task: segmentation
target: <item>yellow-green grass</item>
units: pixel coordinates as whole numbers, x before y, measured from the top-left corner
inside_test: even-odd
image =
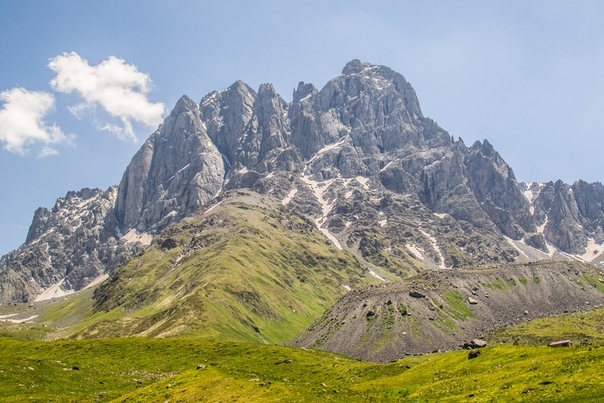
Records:
[[[604,375],[601,370],[604,359],[604,348],[579,347],[554,349],[545,347],[519,346],[499,346],[482,349],[479,357],[469,360],[467,351],[409,357],[394,363],[384,364],[367,363],[324,352],[261,344],[211,341],[204,339],[163,339],[130,338],[124,339],[27,342],[0,338],[3,359],[0,363],[0,402],[91,402],[95,401],[160,402],[232,401],[251,402],[317,402],[330,401],[353,402],[373,401],[450,402],[464,401],[491,402],[596,401],[604,396]]]
[[[604,308],[599,308],[589,312],[568,314],[563,316],[537,319],[514,326],[500,329],[491,333],[488,338],[489,342],[501,344],[514,344],[542,346],[550,343],[554,341],[570,339],[575,345],[583,344],[586,345],[604,345]]]
[[[57,307],[40,319],[50,325],[75,317],[73,312],[78,312],[78,321],[60,334],[78,338],[140,336],[162,337],[193,336],[267,343],[283,343],[289,341],[335,303],[346,291],[345,285],[355,287],[369,281],[377,281],[364,270],[353,256],[336,248],[317,231],[314,224],[275,205],[265,206],[226,200],[210,214],[188,219],[169,228],[143,253],[118,268],[107,281],[94,292],[94,302],[80,300]],[[169,239],[170,248],[161,247]]]

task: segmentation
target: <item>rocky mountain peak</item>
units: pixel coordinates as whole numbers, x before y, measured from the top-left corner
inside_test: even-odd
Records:
[[[182,97],[164,123],[144,144],[133,158],[121,181],[116,202],[116,216],[121,229],[125,233],[132,229],[140,232],[155,231],[191,212],[214,197],[221,188],[224,175],[224,168],[222,156],[208,136],[197,105],[187,97]]]
[[[517,183],[512,169],[486,139],[469,147],[423,115],[413,87],[402,75],[387,67],[351,60],[340,74],[319,89],[300,81],[289,104],[268,84],[262,84],[257,92],[239,79],[224,90],[211,92],[197,104],[184,95],[161,125],[144,143],[126,168],[118,189],[108,193],[89,189],[69,193],[51,209],[37,209],[26,241],[31,249],[21,249],[0,262],[0,272],[13,273],[43,266],[53,277],[39,286],[57,283],[65,259],[53,256],[49,264],[45,241],[53,228],[64,228],[64,237],[77,230],[57,219],[77,221],[82,209],[99,207],[88,222],[104,229],[82,235],[88,237],[68,242],[72,255],[101,247],[101,239],[107,240],[115,252],[104,251],[95,270],[104,265],[107,270],[130,249],[131,240],[149,239],[163,228],[208,205],[225,190],[249,188],[280,200],[282,205],[308,217],[335,246],[349,251],[381,278],[397,278],[427,267],[434,269],[463,267],[483,263],[565,257],[561,252],[577,254],[587,261],[604,263],[604,253],[598,248],[604,241],[604,186],[580,181],[571,186],[562,182],[526,185]],[[69,280],[70,287],[84,284],[90,260],[82,258],[71,269],[81,277]],[[30,298],[38,288],[21,285],[20,298]],[[18,295],[13,289],[1,295]],[[22,266],[41,259],[45,262]]]
[[[353,74],[357,74],[364,70],[366,67],[370,67],[372,66],[368,63],[364,63],[362,62],[358,59],[353,59],[346,64],[342,71],[343,76],[344,75]]]
[[[15,301],[24,302],[32,300],[45,291],[50,291],[41,295],[42,299],[56,297],[83,288],[95,279],[114,268],[134,251],[138,250],[139,245],[121,242],[116,231],[116,222],[113,208],[118,188],[114,186],[105,191],[85,188],[78,192],[68,192],[65,197],[59,198],[52,209],[39,208],[36,212],[29,230],[27,242],[16,250],[0,258],[0,301]]]

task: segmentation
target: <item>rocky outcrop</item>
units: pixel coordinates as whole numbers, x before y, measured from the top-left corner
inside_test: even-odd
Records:
[[[59,296],[83,288],[96,278],[110,271],[138,248],[136,243],[129,244],[120,240],[116,230],[116,223],[113,207],[117,191],[117,187],[112,187],[106,191],[85,188],[78,192],[70,192],[63,198],[59,198],[52,209],[40,208],[35,212],[33,221],[29,230],[26,243],[0,260],[0,301],[13,301],[24,302],[31,301],[43,291],[55,285],[55,292],[46,297]]]
[[[182,97],[170,115],[160,127],[144,144],[134,157],[126,170],[120,183],[115,208],[117,223],[124,234],[132,229],[142,232],[156,231],[192,212],[216,196],[221,190],[225,173],[223,160],[221,154],[206,133],[206,128],[201,119],[198,106],[187,97]]]
[[[465,164],[470,175],[470,186],[482,208],[502,233],[513,239],[522,239],[525,233],[535,232],[535,226],[530,211],[529,203],[520,190],[512,170],[487,140],[481,143],[477,142],[469,149],[465,159]]]
[[[538,185],[531,185],[536,195],[533,203],[535,221],[538,226],[542,227],[543,234],[548,241],[565,252],[582,255],[590,252],[586,248],[589,244],[598,245],[604,241],[604,186],[600,183],[589,183],[582,181],[577,181],[572,186],[560,181]],[[524,185],[526,189],[530,185]]]

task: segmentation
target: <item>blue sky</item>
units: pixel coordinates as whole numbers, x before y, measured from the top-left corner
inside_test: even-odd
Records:
[[[131,157],[184,93],[197,101],[212,90],[223,89],[239,78],[254,88],[269,81],[286,100],[291,100],[293,88],[302,80],[320,88],[352,59],[386,65],[403,74],[416,90],[425,115],[435,120],[454,137],[461,137],[469,145],[477,140],[488,139],[523,181],[575,180],[602,181],[604,138],[604,2],[598,1],[327,1],[186,1],[182,0],[114,1],[4,1],[0,2],[0,182],[0,255],[23,243],[35,209],[40,206],[49,208],[68,191],[89,187],[105,188],[118,183]],[[132,109],[122,113],[116,94],[121,92]]]

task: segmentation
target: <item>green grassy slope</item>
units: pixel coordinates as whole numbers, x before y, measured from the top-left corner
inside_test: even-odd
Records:
[[[567,315],[560,317],[553,317],[537,319],[511,327],[502,328],[491,333],[488,340],[489,342],[499,344],[534,345],[537,346],[550,344],[553,341],[571,339],[575,345],[604,345],[604,309],[598,309],[594,311]]]
[[[147,250],[120,267],[94,293],[94,309],[72,328],[77,338],[133,336],[165,337],[181,335],[195,335],[224,339],[279,343],[289,340],[307,326],[346,292],[345,286],[354,287],[373,280],[351,255],[337,249],[317,231],[313,224],[289,212],[268,198],[249,192],[238,191],[207,213],[187,219],[164,230]]]
[[[553,349],[545,347],[501,346],[484,348],[478,358],[469,360],[467,351],[411,357],[390,364],[371,364],[324,352],[242,342],[218,342],[205,339],[164,339],[128,338],[124,339],[29,342],[0,339],[3,356],[0,366],[0,401],[7,402],[55,401],[60,402],[146,402],[150,401],[191,402],[201,401],[216,402],[232,401],[249,402],[321,402],[326,401],[359,402],[367,401],[454,402],[460,401],[491,402],[596,401],[604,395],[604,374],[600,371],[604,360],[604,347],[582,347]]]

